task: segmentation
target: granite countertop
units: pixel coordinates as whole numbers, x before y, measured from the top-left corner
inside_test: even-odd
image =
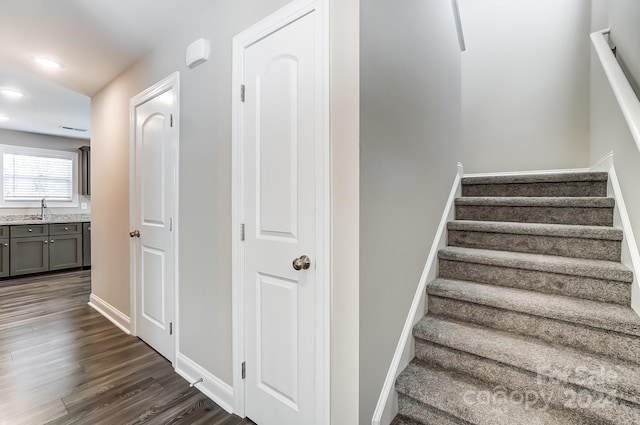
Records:
[[[85,222],[90,222],[91,218],[90,214],[48,214],[45,220],[40,219],[38,215],[0,215],[0,225],[18,225],[39,224]]]

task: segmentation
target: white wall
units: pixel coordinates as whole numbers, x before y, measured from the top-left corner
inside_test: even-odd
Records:
[[[80,154],[78,149],[82,146],[86,146],[90,145],[89,139],[79,139],[46,135],[42,134],[0,129],[0,144],[67,151]],[[91,214],[91,198],[87,196],[78,195],[78,207],[48,207],[49,214]],[[40,214],[40,208],[0,208],[0,215],[27,214]],[[81,187],[81,173],[80,168],[78,170],[78,191]],[[81,209],[81,203],[87,203],[87,209]],[[79,157],[78,167],[81,166]]]
[[[359,376],[360,372],[359,357],[359,303],[360,289],[359,266],[360,259],[359,246],[359,170],[360,156],[359,113],[360,100],[359,93],[360,70],[359,65],[359,0],[331,0],[332,41],[331,76],[332,202],[332,267],[331,334],[331,423],[335,425],[359,424]]]
[[[361,1],[360,62],[360,145],[360,424],[369,424],[423,268],[456,171],[456,163],[459,158],[460,94],[460,54],[450,0],[410,0],[399,2],[383,0]]]
[[[467,49],[462,56],[462,139],[464,147],[462,159],[466,172],[484,172],[583,167],[588,165],[589,115],[589,63],[590,3],[583,0],[461,0],[460,4]]]

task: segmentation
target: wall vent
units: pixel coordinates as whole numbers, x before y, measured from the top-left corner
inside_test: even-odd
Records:
[[[61,130],[62,129],[79,132],[86,132],[89,130],[87,129],[77,128],[65,126],[60,126]]]

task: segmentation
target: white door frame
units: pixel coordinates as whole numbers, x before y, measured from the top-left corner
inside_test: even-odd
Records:
[[[132,231],[136,224],[135,207],[135,188],[136,154],[135,138],[136,134],[136,117],[135,112],[136,108],[164,92],[173,89],[175,94],[174,103],[174,126],[176,136],[173,140],[173,156],[174,202],[172,214],[173,220],[172,224],[174,261],[174,310],[173,325],[174,347],[173,358],[169,359],[175,367],[179,346],[179,328],[178,324],[179,310],[179,260],[179,221],[178,217],[179,209],[179,169],[180,105],[180,72],[175,72],[162,80],[131,98],[129,107],[130,117],[129,190],[129,226]],[[136,244],[130,243],[130,308],[131,334],[137,337],[136,310],[136,269],[135,256]]]
[[[312,12],[317,13],[316,42],[316,77],[317,81],[316,102],[317,124],[315,153],[316,157],[316,204],[317,208],[316,223],[316,295],[318,315],[316,319],[318,352],[316,363],[316,401],[317,411],[315,425],[328,425],[330,421],[330,305],[332,284],[331,279],[331,171],[330,130],[329,37],[329,0],[296,0],[233,38],[232,115],[232,257],[233,381],[234,414],[245,417],[245,382],[242,377],[242,363],[245,359],[246,336],[245,319],[245,307],[244,246],[241,240],[241,225],[244,221],[244,170],[243,161],[244,157],[243,110],[240,98],[244,67],[244,50],[256,42],[294,21]]]

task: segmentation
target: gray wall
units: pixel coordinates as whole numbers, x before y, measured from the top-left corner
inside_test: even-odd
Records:
[[[468,49],[462,56],[462,140],[464,148],[461,160],[465,167],[465,172],[492,172],[584,167],[588,165],[589,115],[589,68],[591,3],[583,0],[460,0],[462,19]]]
[[[92,100],[93,155],[94,160],[93,185],[94,210],[92,230],[96,245],[93,251],[93,293],[129,315],[129,239],[128,235],[129,191],[128,179],[129,138],[128,103],[130,98],[175,71],[180,71],[181,96],[180,149],[180,263],[180,318],[180,352],[225,382],[232,384],[231,256],[231,71],[232,37],[285,4],[288,0],[275,0],[256,2],[245,0],[208,2],[189,23],[160,43],[157,49],[102,90]],[[212,54],[209,61],[192,70],[186,68],[184,62],[185,48],[193,41],[202,37],[210,41]]]
[[[360,182],[360,424],[369,424],[434,236],[456,173],[456,162],[459,158],[458,131],[460,124],[460,55],[450,0],[410,0],[399,2],[383,0],[361,1],[360,88],[360,129],[361,133]]]
[[[5,129],[0,129],[0,144],[67,151],[79,153],[79,147],[90,145],[90,140],[53,136],[35,133],[17,131]],[[91,212],[91,198],[85,196],[79,195],[78,200],[78,207],[71,207],[67,208],[57,207],[49,207],[49,214],[87,214]],[[39,208],[1,208],[0,214],[6,215],[15,214],[32,214],[41,212]],[[80,207],[80,203],[87,203],[87,209],[83,210]],[[78,177],[80,181],[81,176],[80,170],[78,170]],[[81,186],[79,181],[78,189],[80,190]],[[80,166],[80,156],[78,165]]]

